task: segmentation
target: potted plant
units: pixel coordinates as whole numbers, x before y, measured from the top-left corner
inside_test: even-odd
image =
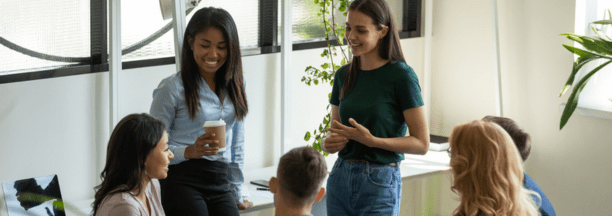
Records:
[[[607,35],[595,26],[591,25],[591,28],[596,35],[595,37],[583,36],[570,33],[560,34],[565,36],[569,39],[582,45],[582,48],[564,44],[563,46],[571,52],[578,56],[573,65],[572,71],[565,85],[561,91],[559,97],[566,93],[573,84],[577,73],[584,65],[595,60],[603,60],[603,62],[583,76],[573,87],[572,92],[568,99],[561,117],[560,126],[560,130],[564,127],[578,105],[579,96],[589,80],[593,75],[612,62],[612,36]],[[608,9],[608,19],[593,22],[601,27],[605,25],[612,25],[612,13]]]
[[[341,13],[343,16],[347,16],[347,8],[353,0],[313,0],[315,4],[319,6],[318,18],[320,16],[325,30],[325,40],[328,46],[321,52],[321,57],[326,58],[330,61],[320,65],[320,68],[313,66],[308,66],[305,70],[306,75],[302,77],[301,81],[310,86],[312,84],[316,85],[326,83],[333,85],[335,72],[343,65],[350,61],[348,55],[350,51],[350,47],[343,49],[344,41],[343,42],[345,32],[344,25],[336,23],[336,16]],[[331,111],[329,103],[326,108],[327,113],[318,127],[311,134],[310,130],[305,133],[304,140],[309,141],[313,137],[312,147],[327,156],[327,152],[322,151],[320,140],[328,131],[331,122]],[[341,57],[340,61],[334,59],[335,55]],[[331,93],[328,93],[328,99],[331,98]]]

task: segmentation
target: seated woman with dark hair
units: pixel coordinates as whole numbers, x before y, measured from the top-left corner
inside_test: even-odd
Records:
[[[497,124],[480,120],[475,121],[455,127],[450,137],[450,164],[453,177],[452,190],[460,196],[460,205],[454,212],[454,216],[491,216],[495,215],[506,216],[532,216],[539,215],[538,208],[531,196],[536,196],[539,200],[539,195],[523,186],[523,164],[517,149],[508,133]]]
[[[101,175],[103,181],[97,188],[93,205],[93,216],[118,215],[165,215],[161,203],[160,188],[158,179],[166,178],[170,161],[174,156],[168,148],[168,137],[164,123],[147,114],[131,114],[123,118],[116,126],[110,138],[107,153],[106,165]]]

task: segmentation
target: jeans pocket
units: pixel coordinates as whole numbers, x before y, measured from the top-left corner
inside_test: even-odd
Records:
[[[337,159],[334,164],[330,173],[329,172],[329,176],[331,176],[335,174],[336,172],[337,174],[337,170],[341,168],[339,167],[340,161],[340,159]]]
[[[394,181],[396,177],[394,171],[389,167],[377,167],[375,168],[370,168],[368,171],[367,175],[370,182],[374,185],[387,188],[392,188],[395,181]]]

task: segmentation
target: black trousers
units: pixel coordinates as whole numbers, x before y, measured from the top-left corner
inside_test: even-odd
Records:
[[[176,165],[170,165],[167,179],[160,180],[162,201],[162,205],[167,216],[223,216],[227,215],[232,216],[239,216],[236,200],[230,189],[230,184],[227,178],[228,168],[228,164],[223,162],[211,161],[204,159],[192,159]]]

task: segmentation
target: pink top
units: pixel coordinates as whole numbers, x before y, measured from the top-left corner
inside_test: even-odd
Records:
[[[137,197],[130,192],[122,192],[113,194],[102,201],[95,215],[98,216],[130,216],[134,215],[145,216],[149,216],[147,213],[147,208],[144,203],[140,201]],[[165,216],[161,202],[161,197],[159,181],[156,179],[152,179],[145,191],[151,209],[150,216],[161,216]]]

